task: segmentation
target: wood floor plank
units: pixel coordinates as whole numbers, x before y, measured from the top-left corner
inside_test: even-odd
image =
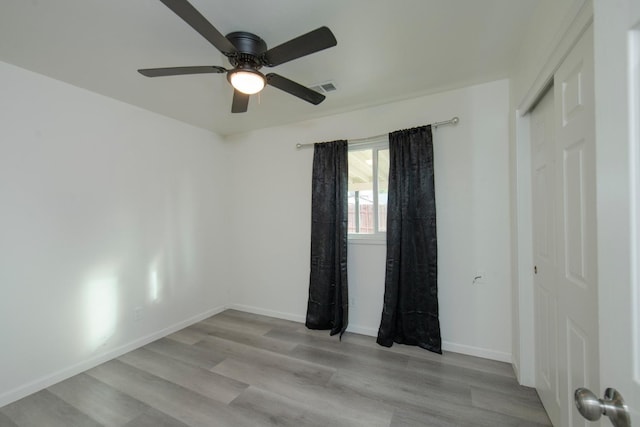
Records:
[[[406,366],[410,357],[403,354],[388,351],[385,347],[378,346],[370,347],[345,341],[340,341],[336,338],[328,335],[305,334],[292,330],[285,330],[275,329],[264,335],[271,338],[309,347],[335,352],[348,355],[355,355],[372,363],[379,363],[396,366]]]
[[[110,427],[118,427],[124,425],[149,409],[147,405],[85,374],[79,374],[46,389],[65,401],[105,426]]]
[[[502,375],[490,373],[484,371],[432,361],[426,360],[410,359],[408,366],[412,371],[425,377],[440,378],[445,378],[452,383],[456,382],[497,391],[501,391],[509,393],[535,394],[535,390],[531,388],[521,386],[513,379]]]
[[[389,377],[382,379],[360,373],[356,374],[344,371],[338,371],[328,384],[333,387],[341,390],[346,394],[353,394],[358,393],[371,399],[389,404],[394,407],[421,407],[427,401],[435,402],[446,401],[457,405],[471,407],[472,405],[471,393],[468,387],[462,386],[453,386],[422,383],[419,379],[411,383],[407,383],[404,379]]]
[[[211,323],[207,329],[209,336],[218,337],[227,340],[232,341],[252,347],[276,353],[285,354],[289,353],[294,348],[296,344],[286,341],[272,338],[267,335],[261,335],[230,329],[212,324]]]
[[[283,367],[278,367],[271,364],[267,365],[263,365],[253,362],[249,363],[244,361],[233,359],[228,359],[214,367],[212,371],[219,374],[242,382],[246,382],[251,385],[263,387],[268,389],[274,383],[292,388],[302,387],[308,384],[321,386],[328,382],[329,378],[322,379],[318,381],[314,380],[315,372],[306,370],[305,371],[295,370],[291,371]]]
[[[378,361],[373,362],[369,359],[358,354],[347,355],[301,345],[291,352],[291,356],[326,366],[333,366],[338,369],[339,373],[331,379],[334,384],[343,378],[355,380],[362,379],[354,388],[361,387],[368,387],[373,384],[391,389],[404,390],[417,395],[427,397],[434,397],[441,396],[460,404],[471,405],[470,391],[467,385],[457,382],[450,382],[444,377],[429,375],[425,375],[401,365],[385,364]],[[352,375],[345,377],[347,373]],[[433,394],[436,389],[438,393]]]
[[[474,406],[468,389],[464,392],[460,391],[457,396],[441,387],[426,385],[419,387],[413,387],[406,385],[404,379],[396,384],[388,383],[380,383],[365,376],[338,372],[330,382],[331,386],[339,387],[385,403],[395,408],[394,419],[396,424],[401,425],[408,423],[410,419],[418,419],[422,421],[412,425],[449,425],[484,426],[488,427],[499,426],[519,426],[527,423],[521,418],[516,418],[506,414],[498,413]],[[540,425],[532,422],[531,425]]]
[[[441,427],[461,427],[460,420],[453,420],[431,414],[404,409],[399,409],[394,412],[390,427],[413,427],[418,426]]]
[[[393,427],[415,427],[419,426],[440,427],[546,427],[546,424],[541,424],[503,415],[489,411],[465,408],[461,411],[451,407],[443,408],[430,406],[418,410],[403,408],[405,409],[398,409],[394,415],[390,425]]]
[[[280,369],[265,368],[253,362],[246,362],[234,359],[228,359],[216,366],[213,371],[243,381],[248,381],[252,386],[278,394],[294,401],[304,403],[313,402],[319,411],[329,413],[338,413],[352,422],[361,422],[370,425],[389,425],[394,409],[382,403],[332,386],[309,381],[294,374],[288,374]]]
[[[301,324],[298,322],[271,317],[235,310],[227,310],[211,318],[212,319],[218,318],[231,320],[232,321],[241,321],[245,324],[258,326],[256,325],[268,326],[272,328],[295,330],[299,328]]]
[[[202,368],[197,367],[172,359],[167,356],[142,348],[121,356],[118,360],[151,374],[176,384],[219,402],[227,404],[234,400],[248,385]]]
[[[205,397],[197,393],[133,367],[117,360],[112,360],[88,371],[88,374],[135,398],[192,427],[208,427],[212,425],[229,426],[251,426],[252,424],[244,415],[233,410],[229,406]]]
[[[244,358],[229,358],[212,368],[212,372],[218,373],[242,382],[247,382],[247,384],[261,384],[264,378],[269,381],[274,380],[284,384],[289,384],[294,386],[307,384],[312,385],[325,385],[331,378],[335,371],[334,370],[284,357],[279,358],[275,357],[263,356],[254,356]]]
[[[336,370],[332,368],[294,358],[278,353],[276,353],[233,341],[224,339],[217,337],[211,336],[195,345],[195,346],[202,349],[210,349],[227,355],[227,359],[210,369],[214,372],[220,372],[219,367],[231,360],[242,361],[252,365],[262,370],[267,370],[279,372],[283,379],[293,377],[299,382],[306,381],[312,384],[326,384]]]
[[[258,335],[262,335],[270,331],[274,326],[249,321],[244,319],[230,319],[223,316],[217,315],[204,320],[193,326],[198,327],[206,328],[207,325],[212,325],[218,327],[222,327],[241,333],[248,333]]]
[[[330,336],[327,331],[308,330],[304,325],[300,325],[292,331],[302,336],[308,336],[318,340],[323,340],[329,345],[337,343],[345,343],[356,344],[359,346],[370,349],[376,349],[388,352],[394,353],[421,360],[427,360],[436,361],[445,364],[473,369],[505,376],[515,379],[515,374],[511,365],[504,362],[471,356],[463,354],[445,351],[442,355],[425,350],[419,347],[399,344],[394,344],[391,348],[383,347],[376,343],[376,338],[369,336],[347,332],[343,336],[341,341],[335,336]],[[269,332],[265,335],[273,336],[274,333]]]
[[[0,427],[18,427],[7,415],[3,414],[1,410],[0,411]]]
[[[226,358],[225,355],[212,349],[205,350],[194,346],[185,344],[166,338],[162,338],[143,347],[146,349],[170,357],[176,360],[184,362],[200,368],[209,369],[211,368]]]
[[[540,411],[540,405],[538,397],[535,393],[529,394],[517,393],[504,393],[471,386],[471,390],[472,402],[473,406],[508,415],[544,425],[551,425],[550,420],[544,411]]]
[[[170,416],[152,408],[149,408],[145,413],[141,414],[123,427],[189,427],[188,425]]]
[[[435,360],[447,365],[451,365],[462,368],[472,369],[481,372],[504,376],[516,380],[516,376],[512,365],[504,362],[457,353],[449,352],[445,352],[445,354],[439,357],[433,353],[427,351],[426,353],[429,353],[435,355]],[[411,346],[402,346],[406,348]]]
[[[165,338],[179,342],[188,345],[192,345],[196,343],[204,338],[208,335],[206,332],[190,328],[186,328],[181,330],[167,336]]]
[[[428,351],[419,347],[405,345],[394,343],[392,347],[383,347],[376,343],[376,338],[369,336],[347,332],[343,336],[341,341],[343,343],[355,344],[363,348],[376,349],[381,351],[393,353],[420,360],[436,361],[443,364],[467,368],[480,371],[504,376],[515,379],[515,374],[511,365],[504,362],[471,356],[463,354],[445,351],[442,355]],[[336,336],[331,336],[325,331],[312,331],[307,329],[303,326],[300,326],[295,330],[298,334],[311,336],[316,339],[325,340],[329,343],[339,342]],[[273,335],[270,331],[267,335]]]
[[[21,427],[101,427],[99,423],[73,406],[46,390],[43,390],[15,402],[2,408],[2,412],[16,424]]]
[[[385,419],[380,419],[377,425],[374,420],[360,418],[356,419],[345,417],[340,413],[319,410],[314,401],[303,402],[287,398],[280,394],[264,390],[251,386],[230,405],[241,411],[248,411],[259,415],[255,420],[257,426],[287,426],[291,427],[340,426],[361,426],[365,427],[380,426],[389,426],[389,421]]]

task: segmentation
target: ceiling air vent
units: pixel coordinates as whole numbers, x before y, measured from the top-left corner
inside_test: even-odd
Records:
[[[310,89],[322,94],[324,94],[332,92],[337,90],[337,89],[335,85],[332,81],[328,81],[323,83],[322,83],[311,86]]]

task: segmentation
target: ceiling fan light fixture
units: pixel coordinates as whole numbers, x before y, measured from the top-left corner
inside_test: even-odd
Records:
[[[264,87],[266,83],[264,75],[257,70],[249,69],[239,69],[237,70],[233,70],[228,73],[228,80],[235,89],[245,94],[251,95],[260,92]]]

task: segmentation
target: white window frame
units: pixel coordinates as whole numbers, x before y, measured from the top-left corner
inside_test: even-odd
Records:
[[[379,231],[378,176],[378,158],[377,151],[381,149],[389,149],[389,145],[388,134],[380,137],[363,142],[351,143],[348,147],[349,152],[353,151],[374,150],[374,154],[372,157],[373,195],[374,217],[374,228],[376,232],[368,234],[348,233],[348,243],[353,244],[378,244],[376,245],[386,244],[386,232]]]

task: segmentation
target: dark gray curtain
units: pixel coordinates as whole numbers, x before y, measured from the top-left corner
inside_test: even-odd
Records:
[[[390,347],[393,342],[418,346],[441,354],[441,341],[438,315],[437,280],[436,206],[435,199],[432,136],[431,125],[389,133],[390,160],[387,228],[387,248],[384,305],[377,341],[381,345]]]
[[[348,175],[347,140],[314,144],[314,151],[312,185],[311,268],[306,326],[311,329],[328,329],[332,335],[345,333],[348,321],[347,254],[347,225],[348,218],[347,197]]]

